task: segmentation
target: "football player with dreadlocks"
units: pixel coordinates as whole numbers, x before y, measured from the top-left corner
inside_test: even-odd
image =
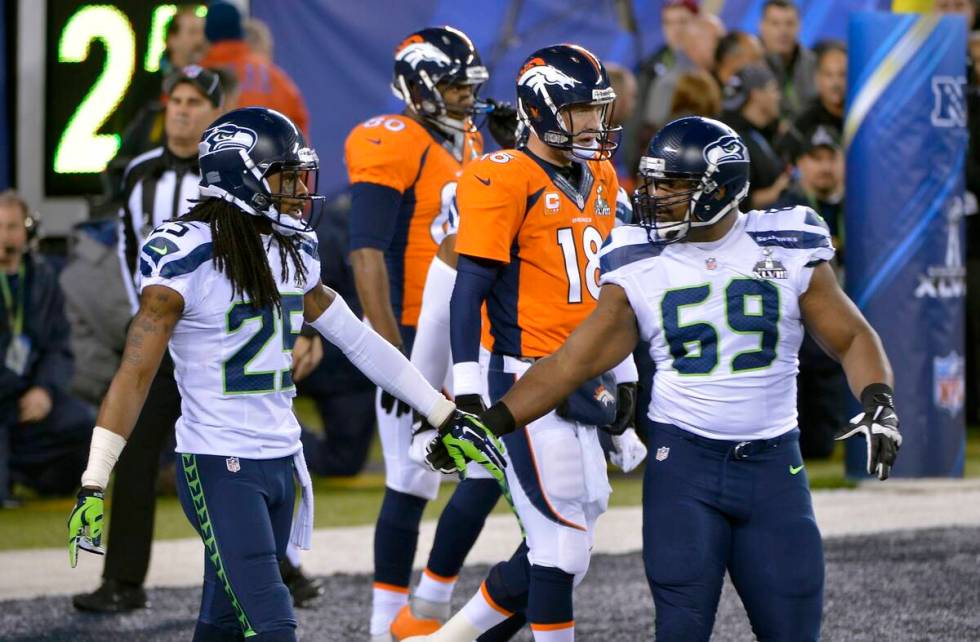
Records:
[[[392,91],[406,104],[403,113],[373,117],[354,128],[346,142],[346,158],[351,186],[351,261],[365,317],[380,334],[404,351],[434,387],[443,387],[449,371],[447,311],[455,277],[456,184],[463,167],[483,152],[475,118],[486,113],[495,137],[513,133],[517,122],[508,106],[477,98],[480,86],[490,78],[475,47],[464,33],[451,27],[433,27],[410,34],[396,47]],[[449,600],[462,564],[500,494],[498,487],[481,466],[474,465],[441,516],[429,562],[409,605],[409,586],[422,512],[427,501],[436,498],[441,475],[411,458],[412,414],[381,390],[376,408],[386,469],[386,490],[375,528],[371,639],[382,642],[430,630],[449,616]],[[461,407],[476,413],[486,405],[477,393],[457,401]]]
[[[490,397],[497,400],[535,361],[552,353],[595,305],[598,292],[598,250],[616,223],[617,178],[609,159],[618,144],[609,120],[615,96],[604,67],[595,55],[578,45],[556,45],[533,52],[523,65],[517,79],[518,112],[527,135],[517,148],[491,154],[466,167],[457,193],[461,224],[455,248],[460,255],[450,317],[455,398],[478,392],[483,380],[478,363],[481,308],[486,301],[491,337],[488,377]],[[620,458],[639,440],[627,428],[636,373],[631,361],[582,385],[557,411],[542,418],[506,442],[505,482],[527,538],[511,559],[494,567],[479,591],[459,613],[426,640],[471,640],[509,622],[529,620],[535,640],[566,640],[574,636],[572,589],[588,568],[595,522],[606,507],[610,490],[596,426],[609,427]],[[471,445],[488,452],[501,449],[495,437],[476,424],[459,423],[441,442],[461,467],[458,448]],[[441,450],[433,447],[433,464]]]
[[[652,426],[648,441],[657,454],[645,469],[643,508],[644,561],[656,608],[656,640],[708,641],[726,571],[731,575],[758,640],[819,640],[824,576],[822,545],[798,443],[796,377],[804,324],[825,349],[839,359],[863,410],[838,432],[838,440],[862,433],[867,441],[867,473],[887,479],[902,441],[893,398],[891,368],[878,336],[840,288],[829,263],[835,253],[826,223],[808,207],[742,212],[738,209],[749,188],[749,155],[741,138],[730,127],[708,118],[690,117],[670,122],[653,138],[640,162],[634,209],[641,224],[615,228],[599,254],[601,288],[596,308],[553,355],[537,362],[479,419],[463,414],[457,421],[495,436],[525,432],[583,383],[614,365],[645,340],[655,366],[648,417]]]
[[[68,537],[70,564],[76,566],[78,548],[101,554],[103,495],[112,469],[131,432],[165,349],[172,354],[182,401],[182,414],[176,425],[179,497],[186,515],[202,537],[206,550],[204,589],[194,640],[295,640],[296,618],[278,567],[289,540],[307,549],[312,532],[312,488],[300,444],[300,428],[292,412],[291,351],[304,320],[335,345],[376,384],[410,405],[434,426],[452,417],[455,406],[431,386],[397,349],[356,318],[341,297],[321,284],[314,228],[323,197],[316,194],[317,157],[293,123],[279,112],[255,107],[232,111],[216,120],[204,133],[200,144],[201,200],[184,215],[155,229],[141,248],[139,258],[140,308],[129,330],[123,360],[102,403],[77,503],[70,516]],[[291,533],[295,474],[302,483],[302,502]]]

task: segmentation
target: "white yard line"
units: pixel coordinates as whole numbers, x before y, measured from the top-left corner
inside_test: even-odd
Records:
[[[980,480],[936,480],[914,481],[891,480],[884,484],[870,482],[855,490],[816,491],[813,495],[818,524],[824,536],[829,537],[941,526],[980,526]],[[0,552],[0,600],[87,591],[98,587],[103,560],[83,552],[79,554],[79,568],[69,569],[66,549],[65,548]],[[370,573],[372,568],[373,526],[319,529],[314,533],[312,550],[304,553],[304,568],[316,575],[343,573]],[[196,585],[202,580],[203,546],[198,538],[155,542],[147,585],[155,587]],[[599,553],[623,553],[641,550],[641,512],[639,507],[612,508],[598,523],[595,551]],[[509,515],[495,515],[488,518],[486,527],[468,559],[468,563],[493,563],[508,557],[520,541],[516,519]],[[420,568],[428,555],[435,529],[435,522],[424,522],[415,563]]]

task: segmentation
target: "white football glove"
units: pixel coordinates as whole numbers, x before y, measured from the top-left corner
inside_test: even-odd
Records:
[[[643,461],[647,454],[647,448],[640,439],[633,428],[628,428],[620,435],[611,435],[614,450],[610,452],[610,460],[625,473],[631,472]]]

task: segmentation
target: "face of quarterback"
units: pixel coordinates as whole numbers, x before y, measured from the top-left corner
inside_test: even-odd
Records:
[[[566,130],[572,134],[572,144],[581,147],[591,147],[597,145],[597,131],[605,128],[605,115],[609,105],[573,104],[562,109],[560,115]]]

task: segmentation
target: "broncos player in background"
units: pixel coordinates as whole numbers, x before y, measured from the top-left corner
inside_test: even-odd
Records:
[[[749,159],[744,143],[730,127],[708,118],[690,117],[670,122],[654,137],[641,161],[633,208],[642,223],[615,229],[600,253],[601,291],[596,309],[553,356],[536,363],[479,421],[467,416],[461,420],[497,435],[505,435],[545,414],[583,382],[617,363],[642,340],[648,342],[656,370],[648,416],[653,425],[647,442],[657,453],[644,472],[644,564],[656,607],[656,639],[696,641],[709,640],[726,569],[741,597],[758,640],[816,641],[820,638],[824,569],[821,538],[816,524],[796,426],[796,376],[804,323],[819,343],[842,363],[851,388],[864,407],[838,434],[838,440],[862,433],[867,441],[867,471],[882,480],[888,477],[902,441],[893,402],[891,368],[877,334],[839,287],[829,262],[834,253],[827,225],[808,207],[742,213],[738,206],[748,191]]]
[[[592,53],[577,45],[555,45],[534,52],[524,63],[517,77],[518,114],[529,135],[522,146],[488,155],[464,169],[457,195],[461,223],[455,248],[460,255],[451,308],[451,336],[455,398],[478,392],[483,383],[477,357],[480,341],[480,309],[486,301],[492,341],[488,373],[490,398],[498,399],[533,362],[552,353],[595,305],[598,294],[598,251],[615,224],[618,183],[610,158],[617,145],[609,119],[615,96],[603,65]],[[630,360],[616,372],[584,384],[556,413],[549,414],[507,443],[506,479],[527,538],[510,561],[496,565],[479,591],[460,612],[426,640],[470,640],[508,621],[530,621],[535,640],[565,640],[573,637],[572,585],[586,573],[596,518],[605,510],[610,489],[596,427],[611,425],[621,434],[626,424],[616,419],[633,415],[629,397],[637,376]],[[621,456],[630,439],[619,434],[613,438]],[[451,453],[458,443],[456,436],[443,439]],[[478,430],[462,438],[482,441]],[[617,405],[616,389],[624,393]],[[481,446],[494,448],[490,440]]]
[[[69,518],[69,557],[75,567],[78,547],[101,554],[103,490],[144,403],[150,383],[169,344],[182,401],[182,414],[175,427],[179,462],[178,491],[186,515],[204,540],[206,550],[204,589],[194,640],[295,640],[296,618],[276,561],[284,556],[288,540],[308,549],[312,528],[312,488],[300,444],[300,428],[292,412],[291,352],[304,320],[335,345],[376,384],[408,403],[435,426],[449,419],[455,406],[432,387],[398,350],[359,321],[336,293],[322,285],[311,210],[323,199],[314,193],[318,159],[293,123],[277,112],[259,107],[234,110],[216,120],[204,133],[200,146],[201,200],[185,214],[151,232],[139,253],[140,308],[129,329],[123,360],[102,403],[76,505]],[[294,471],[303,487],[299,514],[290,535],[294,499]]]
[[[396,46],[392,90],[406,104],[403,113],[376,116],[354,127],[346,142],[346,161],[352,191],[350,257],[358,292],[367,321],[382,336],[406,354],[412,353],[427,275],[431,269],[430,293],[448,298],[451,292],[452,242],[444,240],[454,232],[453,199],[461,169],[481,153],[484,145],[472,119],[488,105],[476,99],[479,87],[490,78],[475,47],[465,33],[451,27],[432,27],[413,33]],[[426,502],[437,496],[440,475],[409,458],[413,418],[407,407],[379,389],[376,411],[386,470],[386,490],[375,528],[374,555],[375,567],[370,632],[373,642],[388,642],[392,621],[398,613],[405,631],[417,632],[418,621],[440,616],[441,610],[427,608],[433,603],[448,602],[460,567],[499,496],[498,485],[475,465],[442,514],[427,569],[416,592],[423,600],[408,608],[409,586],[421,518]],[[419,363],[433,386],[443,387],[446,369],[441,363]],[[462,408],[476,413],[485,406],[478,395],[458,401]]]

